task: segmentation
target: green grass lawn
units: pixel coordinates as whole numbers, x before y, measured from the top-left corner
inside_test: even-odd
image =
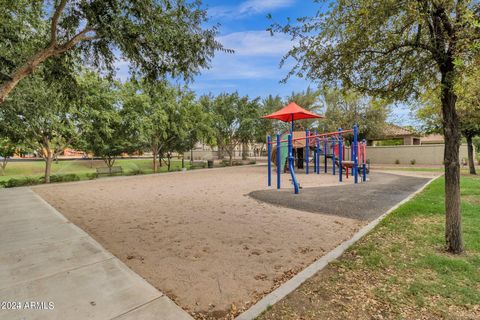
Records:
[[[100,160],[71,160],[66,161],[60,161],[52,164],[52,175],[74,174],[78,175],[81,179],[87,179],[87,174],[94,174],[97,167],[106,167],[105,161]],[[8,163],[5,174],[6,175],[0,176],[0,181],[5,181],[11,178],[38,177],[42,177],[45,169],[45,161],[29,161],[27,162],[12,162]],[[153,173],[151,159],[119,159],[115,162],[115,166],[121,166],[126,175],[127,174],[135,172],[148,174],[149,173]],[[172,161],[171,170],[177,170],[181,168],[181,161]],[[168,166],[164,165],[158,168],[158,172],[166,172]],[[185,160],[185,166],[189,169],[189,162]]]
[[[480,178],[463,175],[461,183],[463,226],[465,245],[465,253],[457,256],[446,253],[444,249],[444,179],[439,178],[413,199],[396,210],[378,225],[374,230],[353,246],[339,259],[307,281],[298,289],[263,314],[259,319],[445,319],[480,319]]]
[[[378,170],[383,170],[402,171],[422,172],[443,172],[444,170],[444,168],[440,168],[418,167],[379,167]],[[467,172],[466,169],[462,169],[461,168],[462,172]],[[375,169],[376,168],[372,168],[373,172]]]

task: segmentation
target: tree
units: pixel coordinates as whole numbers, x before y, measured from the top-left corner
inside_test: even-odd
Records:
[[[163,109],[166,115],[165,132],[163,139],[160,139],[160,146],[159,153],[162,158],[166,156],[168,171],[171,169],[171,160],[173,153],[182,154],[191,149],[198,140],[197,139],[201,134],[205,126],[201,122],[203,118],[201,105],[196,100],[193,92],[184,88],[168,86],[164,92],[154,96],[157,105]]]
[[[80,106],[80,111],[78,125],[80,136],[75,145],[79,149],[92,153],[96,156],[101,157],[111,172],[111,170],[118,156],[135,148],[134,140],[129,136],[120,113],[120,106],[118,102],[118,92],[112,83],[102,78],[98,74],[91,72],[86,72],[79,78]]]
[[[5,138],[0,138],[0,157],[2,157],[2,161],[0,165],[0,175],[5,175],[6,166],[7,166],[9,158],[14,156],[15,154],[16,149],[16,145],[12,143],[11,139]]]
[[[166,74],[188,78],[195,74],[202,68],[207,67],[215,50],[223,50],[222,46],[215,40],[216,26],[205,30],[204,24],[207,20],[206,10],[202,9],[200,1],[172,0],[118,1],[93,0],[89,1],[53,0],[32,1],[28,0],[4,0],[0,12],[0,73],[0,106],[21,80],[32,73],[43,63],[55,57],[62,59],[69,65],[78,60],[113,73],[117,56],[116,52],[120,51],[122,59],[130,61],[133,68],[151,79],[161,78]]]
[[[137,144],[138,149],[149,149],[152,153],[152,169],[155,174],[157,171],[159,154],[161,147],[161,142],[166,136],[167,115],[161,105],[161,102],[156,98],[159,92],[165,90],[165,83],[160,83],[156,86],[149,87],[146,82],[133,80],[122,85],[122,98],[123,104],[122,113],[122,117],[130,136],[135,137],[134,140]]]
[[[273,25],[271,31],[284,32],[299,40],[298,44],[285,56],[283,62],[290,57],[296,60],[296,64],[289,73],[328,83],[356,89],[363,93],[368,93],[373,96],[379,95],[402,101],[414,98],[427,86],[440,86],[443,128],[445,139],[445,194],[446,224],[445,235],[448,252],[461,253],[463,249],[460,204],[460,165],[459,161],[460,133],[460,125],[456,107],[457,96],[454,89],[455,82],[462,71],[462,65],[478,53],[479,37],[479,4],[472,0],[436,0],[414,1],[379,0],[358,1],[352,0],[339,0],[331,5],[325,14],[320,11],[313,17],[299,18],[299,24]]]
[[[457,86],[457,90],[459,97],[458,105],[460,122],[461,126],[461,131],[467,142],[468,158],[470,174],[476,175],[475,164],[475,157],[473,143],[473,138],[480,135],[480,69],[476,65],[469,74],[460,80]]]
[[[322,121],[325,131],[330,132],[336,131],[340,128],[347,129],[351,129],[356,123],[359,127],[359,138],[364,139],[371,137],[379,136],[383,133],[390,110],[387,102],[381,99],[377,99],[366,97],[358,92],[352,91],[342,90],[331,88],[326,88],[322,91],[326,109],[325,114],[326,119]],[[353,141],[353,134],[348,134],[344,136],[351,142]]]
[[[5,104],[1,110],[2,115],[0,118],[6,119],[6,127],[15,128],[15,132],[10,131],[11,136],[24,143],[29,149],[38,150],[38,154],[41,155],[45,162],[45,172],[44,177],[45,183],[50,183],[51,167],[54,159],[59,155],[78,138],[78,131],[76,126],[77,106],[75,96],[69,93],[63,88],[61,83],[53,82],[48,83],[38,74],[23,82],[9,100]]]
[[[187,152],[188,150],[192,151],[197,143],[200,142],[212,145],[214,141],[214,130],[212,127],[212,118],[210,114],[206,111],[200,101],[195,101],[197,102],[193,103],[188,112],[187,139],[183,141],[182,148],[182,153]],[[191,156],[191,161],[193,161],[193,156]]]
[[[251,100],[247,96],[240,98],[239,105],[239,115],[240,121],[238,131],[238,138],[242,146],[242,160],[247,160],[249,152],[249,144],[254,141],[258,135],[256,132],[259,128],[261,122],[260,119],[260,104],[259,102],[260,98],[256,98]]]
[[[259,124],[259,128],[256,130],[257,134],[257,142],[265,142],[266,136],[269,134],[276,133],[284,130],[286,126],[283,126],[281,122],[277,121],[273,121],[269,119],[260,118]],[[268,115],[281,109],[284,105],[282,98],[278,95],[275,96],[269,95],[261,101],[260,108],[260,116]]]
[[[473,67],[466,75],[459,79],[455,87],[456,93],[458,97],[457,110],[459,116],[460,128],[461,133],[465,137],[467,144],[469,169],[471,174],[476,174],[475,165],[475,159],[473,141],[474,137],[480,135],[480,86],[478,80],[480,76],[480,69]],[[442,133],[442,125],[441,102],[438,97],[438,88],[431,90],[426,90],[423,94],[421,99],[422,103],[416,111],[418,119],[422,121],[424,131],[430,133]]]
[[[233,158],[235,149],[241,142],[252,141],[255,136],[253,129],[258,120],[258,112],[252,110],[258,110],[258,99],[252,101],[247,97],[240,97],[237,92],[229,94],[224,93],[214,98],[210,96],[206,96],[202,97],[201,102],[210,115],[212,120],[212,127],[215,133],[215,140],[219,150],[225,150],[229,157],[229,163],[233,166]]]
[[[169,172],[171,167],[171,159],[174,152],[182,154],[192,148],[201,139],[208,139],[211,130],[208,119],[201,106],[196,100],[194,93],[186,88],[172,86],[166,81],[152,83],[145,79],[141,81],[131,81],[122,86],[122,99],[123,103],[121,114],[126,127],[125,131],[129,132],[129,136],[136,142],[138,149],[149,149],[153,156],[153,171],[157,172],[157,158],[161,161],[165,156]]]

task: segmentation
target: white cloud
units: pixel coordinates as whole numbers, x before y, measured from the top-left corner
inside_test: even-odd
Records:
[[[242,57],[230,55],[230,56],[223,54],[217,56],[214,61],[211,68],[203,71],[202,74],[206,79],[213,80],[224,80],[247,79],[277,79],[279,70],[274,64],[270,63],[270,64],[264,59],[250,59]]]
[[[275,56],[280,57],[284,55],[294,44],[288,36],[281,34],[277,34],[272,37],[268,31],[246,31],[244,32],[235,32],[224,36],[218,37],[219,42],[223,44],[225,48],[227,48],[235,50],[235,55],[246,56]]]
[[[279,63],[282,57],[294,45],[288,36],[282,35],[276,35],[272,37],[269,32],[253,30],[252,31],[236,32],[219,37],[218,40],[227,48],[232,49],[236,52],[232,54],[222,53],[217,54],[214,59],[211,68],[202,72],[205,78],[215,80],[226,79],[224,80],[241,79],[270,79],[281,80],[285,75],[287,71],[283,69],[279,69]]]
[[[256,14],[265,13],[272,10],[289,7],[293,5],[296,0],[246,0],[236,6],[217,6],[213,7],[208,10],[210,16],[217,18],[221,18],[238,19],[248,16]]]
[[[276,9],[288,7],[292,5],[296,0],[248,0],[240,4],[238,8],[241,13],[260,13]]]

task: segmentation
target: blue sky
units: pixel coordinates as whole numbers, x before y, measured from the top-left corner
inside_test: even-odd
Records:
[[[279,83],[289,71],[288,64],[280,69],[279,64],[282,57],[292,46],[291,38],[282,34],[277,34],[272,37],[266,30],[273,21],[282,23],[286,22],[288,17],[295,19],[299,17],[314,15],[322,5],[309,0],[203,0],[204,6],[208,8],[209,24],[220,24],[218,40],[227,48],[235,50],[235,54],[217,53],[212,62],[210,69],[206,69],[188,86],[199,95],[211,93],[215,95],[224,92],[233,92],[237,91],[242,95],[247,95],[251,97],[264,97],[270,94],[284,97],[295,91],[303,91],[309,86],[315,88],[318,84],[294,77],[290,78],[287,83]],[[394,108],[394,115],[390,120],[395,123],[404,124],[410,123],[408,109],[401,105]],[[128,72],[126,63],[119,62],[119,77],[125,78]],[[267,19],[267,14],[273,15],[273,20]]]
[[[208,25],[220,24],[218,39],[226,48],[232,49],[236,52],[232,54],[217,52],[211,64],[211,68],[203,70],[189,86],[193,90],[199,95],[211,93],[215,95],[224,92],[233,92],[237,91],[242,95],[253,97],[259,96],[263,97],[269,94],[285,96],[292,92],[305,90],[309,85],[316,86],[305,80],[293,78],[285,84],[279,83],[290,70],[286,67],[280,69],[279,64],[282,57],[292,46],[290,39],[284,35],[276,35],[272,37],[266,30],[272,22],[266,18],[269,13],[273,15],[274,21],[285,22],[288,17],[296,18],[302,16],[314,14],[319,6],[310,0],[245,0],[241,1],[227,0],[203,0],[203,5],[208,9],[209,19]],[[128,79],[128,62],[120,60],[117,64],[118,71],[117,76],[122,80]]]
[[[290,70],[286,67],[279,69],[279,63],[283,55],[292,47],[292,43],[286,35],[277,34],[273,37],[266,30],[273,21],[267,19],[267,14],[272,14],[274,21],[285,22],[288,16],[294,18],[307,15],[314,15],[319,5],[307,0],[253,0],[235,1],[205,0],[205,4],[208,8],[211,23],[220,23],[220,33],[218,40],[227,48],[235,50],[235,54],[218,53],[212,62],[212,68],[203,72],[190,87],[200,93],[217,93],[238,91],[241,95],[258,96],[265,97],[269,94],[285,96],[294,91],[305,90],[311,83],[302,79],[292,78],[285,84],[279,83]]]

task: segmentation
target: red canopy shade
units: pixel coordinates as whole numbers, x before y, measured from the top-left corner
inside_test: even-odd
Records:
[[[325,117],[313,113],[306,110],[297,105],[297,104],[293,102],[278,111],[266,116],[261,117],[263,118],[270,119],[275,119],[280,120],[284,122],[290,122],[302,119],[323,118]]]

